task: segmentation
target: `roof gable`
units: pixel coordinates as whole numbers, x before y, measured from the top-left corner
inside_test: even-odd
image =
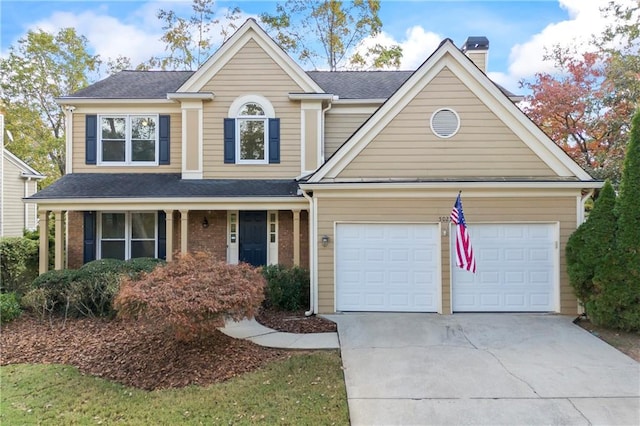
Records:
[[[298,64],[279,47],[253,19],[248,19],[236,32],[232,37],[228,40],[187,80],[181,85],[177,92],[198,92],[206,85],[217,72],[225,66],[244,45],[253,40],[286,71],[297,84],[307,92],[324,93],[321,87],[310,77],[306,74]]]
[[[46,177],[31,167],[22,160],[5,148],[3,148],[3,157],[10,162],[20,170],[22,176],[37,179],[42,179]]]
[[[334,155],[309,178],[309,182],[320,182],[324,180],[332,180],[339,176],[362,152],[398,115],[427,86],[445,69],[449,69],[495,116],[499,117],[516,136],[548,166],[552,173],[559,177],[573,177],[582,180],[593,180],[593,178],[581,168],[560,148],[554,143],[521,111],[502,93],[499,87],[492,82],[450,40],[446,39],[439,47],[415,72],[351,137]]]

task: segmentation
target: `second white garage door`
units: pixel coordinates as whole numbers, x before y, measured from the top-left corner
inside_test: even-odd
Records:
[[[436,312],[439,306],[440,262],[439,227],[434,224],[353,223],[343,223],[336,226],[336,311]]]
[[[556,311],[557,279],[557,268],[558,256],[556,246],[556,225],[552,224],[469,224],[469,233],[477,264],[477,271],[476,275],[455,267],[455,259],[452,258],[452,307],[454,312],[543,312]],[[456,232],[454,227],[451,234]],[[452,248],[454,239],[452,234]]]

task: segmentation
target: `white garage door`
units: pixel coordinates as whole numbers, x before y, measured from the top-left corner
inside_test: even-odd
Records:
[[[438,311],[440,278],[439,270],[440,258],[438,225],[429,224],[370,224],[338,224],[336,231],[336,307],[337,311],[385,311],[408,312],[434,312]]]
[[[556,311],[557,273],[556,225],[550,224],[469,224],[469,233],[477,264],[477,271],[475,275],[459,268],[455,264],[455,258],[452,249],[452,307],[454,312],[541,312]],[[452,235],[452,248],[456,242]]]

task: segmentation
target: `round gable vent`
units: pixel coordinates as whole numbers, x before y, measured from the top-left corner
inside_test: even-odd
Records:
[[[432,131],[440,138],[448,138],[456,134],[460,126],[460,119],[456,112],[447,108],[443,108],[434,112],[431,118],[431,122],[430,123]]]

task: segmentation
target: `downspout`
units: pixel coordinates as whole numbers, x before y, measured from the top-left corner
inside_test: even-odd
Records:
[[[322,120],[323,120],[321,124],[321,149],[320,164],[324,163],[325,159],[325,128],[326,112],[330,110],[332,107],[332,101],[338,99],[338,96],[334,96],[332,100],[328,102],[328,104],[326,108],[322,109]]]
[[[314,200],[303,190],[301,190],[302,194],[309,202],[309,237],[310,273],[310,309],[305,312],[305,316],[312,316],[315,312],[315,297],[317,286],[317,267],[315,250],[317,250],[316,243],[316,223],[315,219],[316,213],[314,207]]]

